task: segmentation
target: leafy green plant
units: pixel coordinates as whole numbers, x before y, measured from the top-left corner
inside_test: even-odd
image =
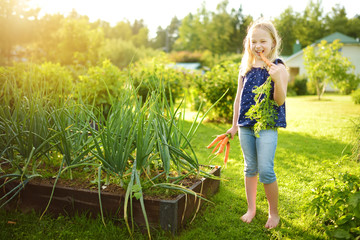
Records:
[[[351,159],[352,159],[355,161],[360,162],[360,118],[359,118],[355,121],[354,122],[353,130],[354,134],[354,137],[352,151]]]
[[[355,104],[360,104],[360,89],[358,89],[354,91],[351,95],[352,99]]]
[[[238,64],[230,61],[226,61],[220,64],[219,64],[214,67],[209,71],[205,73],[204,78],[199,78],[197,82],[198,93],[203,96],[208,106],[212,105],[225,93],[226,93],[224,97],[214,106],[214,111],[209,115],[209,119],[217,121],[223,120],[226,122],[231,122],[233,113],[232,108],[235,99],[237,86],[238,68]]]
[[[308,94],[307,85],[308,80],[306,77],[306,76],[301,75],[297,75],[294,80],[294,81],[289,83],[288,88],[288,92],[294,92],[296,96],[297,95],[299,96],[302,95],[306,95]]]
[[[310,211],[314,212],[317,217],[321,222],[328,236],[340,239],[357,239],[360,235],[360,179],[358,176],[347,173],[340,173],[339,175],[325,182],[320,183],[313,191],[313,198],[309,204]]]
[[[13,161],[4,161],[13,165],[16,169],[16,171],[12,173],[0,175],[0,179],[4,180],[2,184],[0,185],[0,189],[1,189],[7,184],[11,183],[16,180],[19,181],[16,186],[12,188],[12,190],[5,194],[0,198],[0,209],[4,206],[20,193],[20,192],[31,179],[41,176],[35,172],[35,170],[33,167],[32,171],[29,171],[30,161],[31,163],[32,159],[35,148],[33,148],[28,158],[24,161],[24,165],[22,166]]]
[[[120,97],[120,90],[124,88],[124,79],[126,75],[124,76],[120,69],[114,65],[108,60],[103,61],[101,66],[96,66],[88,68],[87,74],[79,76],[79,81],[76,86],[78,96],[76,97],[85,103],[96,107],[102,109],[106,116],[113,102],[113,99]]]
[[[170,99],[170,95],[172,96],[174,103],[180,96],[184,96],[183,83],[185,79],[185,74],[180,70],[171,67],[170,63],[165,57],[159,58],[145,59],[139,61],[134,64],[129,66],[129,76],[132,80],[134,86],[138,88],[137,94],[142,97],[142,99],[144,102],[149,96],[152,91],[155,91],[159,84],[159,81],[162,81],[165,88],[165,93],[168,100]]]
[[[247,113],[245,115],[251,119],[256,121],[254,128],[254,133],[258,138],[260,130],[271,128],[274,128],[275,124],[275,120],[277,119],[277,113],[276,108],[279,105],[275,101],[271,99],[271,91],[272,87],[271,82],[272,82],[271,77],[268,77],[266,81],[262,85],[258,87],[254,87],[253,92],[255,94],[254,101],[255,99],[255,104],[251,106]]]
[[[83,106],[76,104],[72,105],[66,105],[62,108],[56,109],[51,113],[52,120],[54,123],[54,128],[52,129],[57,135],[53,142],[55,147],[62,156],[66,167],[70,169],[70,179],[72,179],[71,168],[83,162],[90,163],[93,156],[89,154],[93,147],[93,141],[92,137],[89,133],[90,124],[92,121],[91,119],[92,115],[87,113],[88,111],[83,110]],[[63,169],[60,170],[64,171]]]

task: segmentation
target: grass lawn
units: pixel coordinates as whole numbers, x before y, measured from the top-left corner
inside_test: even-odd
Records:
[[[281,222],[278,228],[270,230],[264,228],[267,218],[267,202],[262,184],[259,184],[257,199],[257,215],[251,224],[244,224],[239,218],[246,212],[247,207],[243,179],[243,159],[238,139],[234,139],[231,144],[232,147],[227,167],[221,171],[222,176],[225,180],[221,182],[220,191],[210,199],[216,204],[205,204],[193,222],[189,224],[176,236],[171,239],[304,239],[328,239],[311,212],[307,211],[307,206],[311,198],[311,191],[320,181],[329,179],[341,172],[348,172],[359,175],[359,163],[352,161],[343,156],[351,154],[351,142],[354,137],[352,128],[354,120],[360,118],[360,105],[355,105],[349,96],[326,95],[321,101],[316,100],[316,96],[292,97],[287,98],[287,116],[288,128],[279,130],[278,146],[275,159],[275,171],[277,175],[279,188],[279,209],[281,216]],[[31,213],[25,214],[6,212],[2,210],[0,214],[0,239],[130,239],[124,223],[108,220],[107,228],[103,226],[100,220],[90,220],[80,216],[72,218],[64,216],[54,219],[47,217],[40,221],[38,215]],[[204,123],[197,133],[197,138],[192,141],[199,159],[202,164],[222,165],[222,156],[210,161],[209,155],[210,151],[205,147],[213,138],[213,136],[224,132],[231,126],[227,124]],[[167,239],[172,238],[169,234],[155,229],[152,233],[153,239]],[[142,235],[138,230],[133,239],[146,239],[146,235]]]

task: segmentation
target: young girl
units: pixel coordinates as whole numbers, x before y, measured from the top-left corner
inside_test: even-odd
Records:
[[[278,225],[280,218],[278,212],[278,188],[276,178],[274,171],[274,159],[277,142],[277,127],[286,127],[285,112],[285,102],[288,79],[288,73],[283,63],[278,57],[278,53],[281,41],[274,26],[271,22],[261,19],[251,24],[244,42],[244,52],[239,71],[237,95],[234,104],[233,125],[227,132],[233,138],[237,131],[239,131],[239,137],[244,160],[245,187],[248,207],[247,211],[241,218],[245,223],[250,223],[255,216],[256,212],[256,199],[258,175],[259,175],[259,181],[263,183],[268,202],[269,208],[268,220],[264,227],[271,229]],[[254,98],[255,94],[252,91],[254,87],[262,85],[270,74],[272,81],[272,94],[271,98],[276,101],[279,107],[275,107],[277,111],[278,115],[275,121],[275,128],[263,130],[259,133],[260,137],[255,137],[253,127],[256,121],[250,119],[245,116],[251,105],[255,104]],[[261,51],[272,63],[271,67],[267,69],[265,63],[261,58],[259,54]]]

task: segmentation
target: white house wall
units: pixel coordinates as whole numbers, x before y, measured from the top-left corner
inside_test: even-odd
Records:
[[[302,51],[297,55],[292,57],[291,59],[285,60],[285,63],[288,68],[299,68],[299,75],[307,74],[304,66],[303,55],[303,51]]]
[[[348,58],[352,63],[355,67],[355,72],[356,74],[360,74],[360,46],[358,45],[346,45],[348,46],[343,46],[342,50],[342,55]],[[306,71],[304,65],[303,55],[303,51],[301,49],[301,51],[285,60],[285,63],[287,67],[292,68],[299,68],[299,73],[300,75],[305,74],[306,76]]]
[[[355,74],[360,74],[360,46],[358,45],[351,45],[347,46],[344,46],[342,50],[343,57],[344,56],[346,56],[352,63],[355,67]]]

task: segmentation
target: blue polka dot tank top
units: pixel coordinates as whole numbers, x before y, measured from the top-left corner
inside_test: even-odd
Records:
[[[248,111],[252,105],[256,104],[254,100],[255,95],[252,91],[255,86],[259,86],[263,84],[269,76],[268,71],[264,68],[252,68],[246,75],[243,80],[243,88],[241,94],[240,105],[240,109],[238,121],[238,125],[242,127],[250,127],[255,126],[256,120],[252,120],[246,117],[245,115]],[[278,118],[275,121],[275,127],[286,127],[286,122],[285,103],[279,107],[275,106],[275,108],[278,114]],[[274,87],[274,81],[270,84],[272,85],[271,94],[271,99],[273,99]],[[279,59],[276,59],[275,64],[283,62]]]

